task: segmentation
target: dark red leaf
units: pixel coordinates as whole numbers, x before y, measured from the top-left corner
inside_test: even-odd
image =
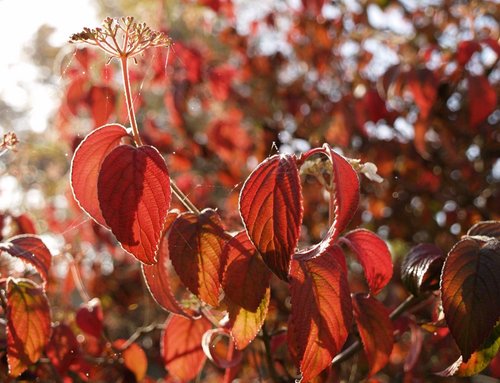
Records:
[[[128,346],[125,350],[121,350],[127,341],[123,339],[119,339],[113,342],[113,347],[121,351],[123,359],[124,366],[133,373],[135,377],[137,382],[142,382],[146,374],[147,369],[148,365],[148,360],[146,355],[144,351],[137,343],[133,343]]]
[[[10,377],[17,377],[40,358],[44,349],[49,341],[51,329],[50,324],[51,318],[49,304],[43,289],[31,281],[26,279],[19,279],[17,280],[9,278],[7,282],[7,306],[6,310],[7,328],[7,359]]]
[[[277,276],[284,280],[288,279],[290,260],[297,246],[303,211],[300,180],[295,157],[290,155],[274,155],[261,163],[246,180],[240,194],[239,209],[248,234],[250,238],[262,256],[265,263]]]
[[[79,344],[73,332],[70,327],[64,324],[60,324],[52,329],[52,336],[46,349],[46,353],[51,362],[60,375],[64,376],[68,370],[70,366],[76,362],[79,356],[80,351]]]
[[[391,255],[386,243],[375,234],[370,231],[363,229],[358,229],[350,232],[342,238],[342,242],[346,243],[353,251],[363,268],[370,291],[373,295],[378,294],[387,284],[391,280],[393,269]]]
[[[468,76],[468,82],[469,116],[470,127],[476,130],[497,107],[497,94],[494,88],[489,82],[487,77],[481,75],[479,76]]]
[[[52,255],[41,239],[33,235],[19,235],[9,239],[9,240],[0,244],[0,250],[4,251],[14,257],[21,259],[22,261],[31,265],[37,270],[45,284],[48,279],[48,273],[50,268]]]
[[[93,336],[97,338],[101,336],[103,329],[103,313],[100,301],[98,298],[94,298],[87,303],[82,304],[76,313],[76,323],[80,329],[84,331],[85,333]]]
[[[404,369],[405,373],[413,371],[417,364],[419,358],[421,354],[422,346],[424,337],[422,328],[414,323],[410,323],[411,340],[410,347],[404,365]]]
[[[166,367],[170,374],[183,381],[188,381],[196,377],[203,367],[206,357],[202,347],[202,338],[205,332],[211,328],[210,322],[203,317],[197,320],[190,319],[180,316],[172,316],[167,319],[166,327],[162,335],[161,351]]]
[[[420,115],[423,121],[426,121],[435,102],[437,97],[437,88],[438,82],[434,74],[430,69],[422,68],[410,72],[408,75],[408,86],[413,95],[414,100],[420,111]]]
[[[354,314],[367,359],[370,367],[369,376],[374,375],[387,364],[394,344],[393,327],[388,311],[381,302],[370,296],[359,294],[353,295],[353,302]]]
[[[187,316],[191,316],[185,309],[181,307],[174,294],[171,284],[173,277],[170,271],[171,262],[169,254],[167,237],[169,229],[174,221],[179,215],[176,213],[169,213],[165,227],[165,235],[163,236],[158,254],[158,263],[151,265],[142,264],[142,268],[145,281],[151,294],[157,303],[166,310],[175,314]]]
[[[75,199],[83,210],[87,212],[94,220],[104,226],[106,226],[106,224],[100,210],[97,193],[97,185],[100,168],[104,159],[115,147],[119,145],[122,138],[128,136],[125,127],[117,124],[110,124],[95,130],[86,136],[84,140],[80,143],[75,152],[72,160],[71,169],[71,185]]]
[[[344,268],[340,265],[337,259],[343,256],[341,249],[334,245],[324,249],[320,255],[307,261],[301,261],[293,260],[290,274],[291,282],[291,315],[289,319],[288,342],[291,349],[296,349],[296,359],[300,367],[304,381],[308,381],[316,376],[332,362],[334,356],[341,350],[349,331],[352,320],[352,308],[348,285]]]
[[[465,66],[475,52],[481,51],[481,45],[477,42],[473,40],[469,40],[465,41],[462,41],[458,43],[457,50],[457,61],[461,66]]]
[[[462,354],[463,359],[466,363],[474,351],[478,349],[487,339],[500,316],[500,301],[498,297],[498,286],[500,286],[500,241],[495,239],[483,240],[473,237],[465,237],[451,249],[445,261],[441,277],[441,292],[443,309],[446,321],[455,340]]]
[[[249,239],[246,232],[242,231],[228,241],[224,249],[222,257],[227,261],[223,282],[223,288],[226,294],[232,302],[250,311],[254,311],[259,307],[268,287],[271,274],[262,261],[257,251]]]
[[[500,221],[483,221],[477,223],[470,228],[467,233],[468,236],[486,236],[494,238],[500,241]]]
[[[181,280],[190,291],[204,301],[214,307],[218,305],[223,271],[224,267],[224,261],[221,256],[226,236],[219,216],[213,209],[204,209],[199,216],[189,212],[180,215],[173,223],[168,240],[169,252],[174,267]]]
[[[133,255],[140,261],[147,264],[156,264],[156,257],[167,216],[171,200],[170,179],[164,159],[154,147],[144,146],[137,148],[127,145],[121,145],[111,151],[102,163],[97,183],[99,204],[105,221],[124,249]]]
[[[412,248],[406,256],[401,267],[401,279],[407,289],[414,295],[419,295],[423,292],[431,290],[436,290],[439,286],[439,279],[445,256],[440,248],[432,244],[422,243]]]

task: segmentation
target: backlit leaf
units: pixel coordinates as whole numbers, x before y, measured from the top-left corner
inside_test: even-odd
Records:
[[[425,67],[411,71],[408,75],[408,86],[413,95],[415,102],[419,109],[420,115],[424,121],[428,119],[431,110],[435,102],[437,95],[437,86],[438,82],[433,72]]]
[[[387,364],[394,344],[393,327],[388,311],[381,302],[370,296],[359,294],[353,295],[353,302],[354,314],[367,359],[370,367],[369,376],[374,375]]]
[[[151,265],[142,264],[142,268],[145,281],[151,294],[155,300],[161,307],[170,312],[178,315],[191,316],[181,307],[174,294],[171,284],[172,276],[169,271],[171,263],[168,247],[168,243],[167,234],[162,237],[158,254],[158,263]],[[174,220],[178,217],[178,213],[169,213],[167,219],[165,226],[165,233],[169,233],[168,232]]]
[[[203,367],[206,357],[202,347],[202,338],[205,332],[211,328],[211,324],[205,317],[195,320],[179,316],[172,316],[167,319],[166,327],[162,335],[161,351],[165,365],[170,374],[183,381],[188,381],[196,377]]]
[[[60,375],[65,375],[71,365],[76,362],[79,356],[80,349],[79,348],[79,344],[73,332],[70,327],[64,324],[60,324],[52,329],[52,336],[46,349],[46,353],[51,362]]]
[[[445,257],[441,249],[432,244],[422,243],[412,248],[406,256],[401,267],[401,278],[406,288],[414,295],[419,295],[423,292],[439,288],[439,279],[444,261]]]
[[[203,301],[215,307],[218,306],[224,262],[221,256],[223,247],[225,243],[225,235],[221,219],[213,209],[205,209],[199,216],[190,212],[181,214],[173,223],[168,240],[169,252],[175,270],[186,287]]]
[[[225,369],[233,367],[239,364],[242,359],[242,352],[235,349],[233,341],[227,329],[223,328],[210,329],[203,335],[202,342],[202,349],[211,362],[212,362],[219,368]]]
[[[391,279],[393,270],[391,256],[390,252],[385,242],[372,232],[364,229],[357,229],[346,234],[342,240],[349,246],[356,256],[363,268],[370,291],[373,295],[378,294],[381,290]]]
[[[90,108],[92,117],[94,121],[94,126],[97,127],[107,123],[109,118],[114,111],[115,105],[115,94],[112,88],[105,86],[92,86],[88,94],[88,101]]]
[[[280,279],[287,280],[290,266],[290,259],[297,246],[300,227],[302,221],[303,211],[300,180],[295,157],[290,155],[274,155],[261,163],[246,180],[240,194],[239,209],[248,234],[250,238],[262,256],[265,263]]]
[[[469,121],[472,129],[477,129],[495,109],[497,105],[497,94],[494,88],[489,82],[487,77],[482,75],[478,76],[468,76]]]
[[[32,235],[19,235],[9,239],[9,240],[0,244],[0,250],[4,251],[14,257],[18,258],[34,267],[40,275],[44,283],[47,283],[49,269],[51,264],[51,253],[39,237]]]
[[[147,357],[143,349],[136,343],[132,343],[129,347],[122,351],[121,352],[123,358],[123,362],[125,366],[128,370],[132,371],[135,376],[137,382],[141,382],[145,376],[147,371],[148,363]],[[120,349],[127,341],[123,339],[119,339],[113,342],[113,348]]]
[[[49,340],[51,329],[50,324],[51,318],[49,304],[42,288],[38,286],[30,280],[22,279],[15,280],[10,278],[7,282],[7,308],[6,312],[7,326],[7,358],[9,369],[9,375],[16,378],[32,364],[37,362]]]
[[[316,376],[332,362],[334,356],[341,351],[342,347],[346,340],[352,320],[352,308],[350,296],[345,270],[337,261],[337,257],[343,257],[341,250],[336,246],[332,246],[323,250],[321,255],[306,261],[293,260],[290,274],[291,282],[291,315],[289,319],[288,341],[289,345],[296,349],[297,359],[304,381],[308,381]]]
[[[472,226],[468,231],[466,235],[473,236],[486,236],[494,238],[500,241],[500,221],[481,221]]]
[[[140,261],[147,264],[152,264],[156,262],[156,257],[167,216],[171,200],[170,179],[164,159],[154,147],[148,146],[143,146],[136,148],[129,145],[121,145],[111,151],[102,163],[97,183],[99,204],[105,221],[124,249],[133,255]]]
[[[262,261],[256,249],[249,239],[246,232],[242,231],[230,240],[229,240],[224,248],[222,258],[226,259],[226,267],[223,280],[223,288],[226,294],[232,302],[249,311],[255,311],[260,306],[263,299],[269,286],[270,272]]]
[[[484,343],[492,331],[500,316],[500,301],[498,297],[498,286],[500,286],[500,241],[495,239],[483,240],[473,237],[465,237],[451,249],[445,261],[441,277],[441,292],[443,309],[446,321],[455,340],[462,354],[463,359],[466,363],[472,354]]]
[[[87,212],[94,220],[104,226],[106,225],[99,206],[97,191],[97,185],[100,168],[104,159],[115,147],[119,145],[122,138],[128,136],[125,127],[118,124],[109,124],[93,131],[87,135],[77,148],[72,159],[71,170],[71,185],[75,199],[83,210]]]

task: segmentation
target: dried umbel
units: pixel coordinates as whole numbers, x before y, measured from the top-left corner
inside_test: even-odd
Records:
[[[153,30],[144,23],[135,23],[133,17],[125,17],[118,19],[109,17],[104,20],[101,28],[90,29],[84,27],[83,31],[72,35],[70,38],[70,43],[84,42],[98,47],[113,57],[122,58],[131,58],[141,53],[146,49],[152,47],[168,47],[172,45],[172,40],[163,32]]]

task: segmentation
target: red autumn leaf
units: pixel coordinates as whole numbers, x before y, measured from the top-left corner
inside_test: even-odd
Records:
[[[363,229],[357,229],[348,233],[342,238],[342,242],[346,243],[354,253],[362,266],[371,294],[376,295],[385,287],[392,277],[393,268],[391,255],[386,243],[375,234],[370,231]]]
[[[500,240],[500,221],[482,221],[477,223],[470,228],[467,233],[468,236],[486,236]]]
[[[222,250],[225,243],[225,235],[221,219],[213,209],[204,209],[199,216],[190,212],[181,214],[173,223],[168,240],[169,252],[174,267],[181,280],[190,291],[204,301],[214,307],[218,305],[219,299],[224,262],[221,256]]]
[[[49,304],[43,289],[31,281],[24,279],[15,279],[9,278],[7,282],[7,307],[6,311],[7,327],[7,358],[10,377],[17,377],[22,373],[31,365],[37,362],[49,340],[51,329],[50,324],[51,318]]]
[[[220,66],[213,69],[209,72],[209,82],[211,94],[216,100],[225,101],[229,96],[232,82],[237,72],[235,68],[230,65],[226,64]]]
[[[97,193],[97,183],[100,169],[105,157],[117,146],[119,145],[122,138],[128,136],[125,127],[117,124],[110,124],[95,130],[86,136],[84,140],[80,143],[75,152],[72,160],[71,169],[71,185],[75,199],[83,210],[87,212],[94,220],[104,226],[106,226],[106,224],[100,210]]]
[[[90,108],[95,127],[101,126],[107,123],[109,118],[114,111],[115,107],[115,95],[113,89],[109,87],[105,86],[92,86],[88,94],[88,101]]]
[[[104,327],[103,322],[103,314],[101,304],[99,298],[94,298],[87,303],[82,304],[76,313],[76,323],[81,330],[88,334],[98,338],[101,336]]]
[[[334,356],[340,351],[347,338],[352,320],[352,308],[350,296],[345,270],[336,259],[344,256],[336,244],[324,249],[320,255],[306,261],[293,260],[290,274],[291,306],[291,314],[289,319],[288,342],[290,348],[296,351],[296,359],[300,367],[304,381],[309,381],[316,376],[332,362]]]
[[[381,302],[372,297],[361,294],[355,294],[352,299],[354,311],[354,315],[358,328],[370,369],[369,376],[372,376],[382,369],[388,362],[394,343],[393,328],[388,311]]]
[[[155,300],[161,307],[170,312],[179,315],[190,316],[185,309],[182,308],[176,298],[172,289],[171,283],[172,277],[169,271],[171,263],[168,247],[168,242],[167,235],[169,234],[165,234],[162,239],[158,255],[158,263],[151,265],[142,264],[142,268],[145,281],[151,294]],[[179,215],[176,213],[169,213],[167,217],[167,221],[165,225],[165,233],[168,233],[171,226],[174,221]]]
[[[500,301],[498,297],[498,286],[500,286],[500,241],[495,239],[483,240],[473,237],[465,237],[451,249],[445,261],[441,277],[441,298],[446,321],[453,336],[462,354],[463,359],[466,363],[474,351],[478,349],[487,339],[500,316]]]
[[[495,109],[497,106],[497,95],[495,90],[489,82],[487,77],[481,75],[479,76],[471,76],[468,77],[469,119],[471,128],[477,129]]]
[[[123,339],[119,339],[113,342],[113,348],[120,350],[123,358],[124,366],[133,373],[135,377],[137,382],[141,382],[144,378],[146,374],[148,363],[147,357],[144,351],[137,343],[133,343],[128,346],[125,350],[121,350],[127,341]]]
[[[72,364],[76,363],[80,352],[79,344],[73,332],[70,327],[64,324],[60,324],[52,329],[52,336],[46,349],[46,353],[52,364],[56,369],[60,375],[64,376]]]
[[[240,363],[242,359],[242,352],[235,349],[232,339],[227,329],[223,328],[209,329],[203,336],[202,341],[202,348],[205,354],[209,359],[212,362],[219,368],[225,369],[233,367]]]
[[[46,283],[48,279],[48,274],[51,264],[51,259],[52,257],[50,252],[41,239],[33,235],[19,235],[9,239],[9,240],[0,244],[0,250],[4,251],[12,256],[22,260],[22,261],[31,265],[38,271],[44,283]]]
[[[80,108],[85,105],[85,101],[87,89],[88,79],[86,76],[78,76],[71,80],[71,81],[67,87],[65,101],[66,101],[66,105],[71,114],[77,115]]]
[[[36,234],[36,231],[34,223],[32,219],[26,214],[20,214],[20,215],[12,217],[14,221],[17,225],[19,234]]]
[[[111,151],[102,163],[97,184],[99,204],[106,223],[111,229],[113,233],[124,249],[136,257],[139,261],[149,264],[156,263],[156,257],[168,212],[171,200],[170,179],[164,159],[154,147],[144,146],[137,148],[127,145],[121,145]]]
[[[297,246],[299,234],[303,213],[301,186],[295,157],[290,155],[274,155],[261,163],[246,180],[240,194],[239,209],[248,235],[260,253],[267,266],[281,279],[287,280],[290,266],[290,259]]]
[[[242,231],[230,240],[229,240],[224,248],[222,258],[226,259],[226,268],[223,281],[223,288],[226,294],[232,302],[250,311],[254,311],[259,307],[269,285],[270,273],[261,259],[257,251],[249,239],[246,232]]]
[[[229,325],[237,349],[243,349],[253,340],[261,328],[266,316],[270,299],[270,289],[269,282],[271,274],[259,256],[257,251],[249,239],[246,232],[242,231],[228,241],[224,248],[222,257],[227,263],[222,285],[228,299]]]
[[[408,75],[408,86],[413,96],[416,105],[418,106],[422,120],[426,121],[435,102],[437,97],[437,88],[438,82],[434,74],[430,69],[422,68],[410,72]]]
[[[432,244],[422,243],[412,248],[406,256],[401,267],[401,279],[407,289],[413,294],[417,296],[424,292],[437,289],[439,286],[439,279],[444,261],[445,257],[441,249]]]
[[[203,367],[206,357],[202,347],[202,338],[205,332],[212,328],[210,323],[205,317],[195,320],[179,316],[172,316],[167,319],[167,323],[162,335],[161,351],[165,365],[170,374],[183,381],[188,381],[196,377]]]

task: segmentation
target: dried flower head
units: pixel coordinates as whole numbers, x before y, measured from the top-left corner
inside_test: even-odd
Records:
[[[15,133],[13,132],[8,132],[3,135],[3,137],[0,141],[0,149],[9,150],[15,150],[16,145],[20,142],[19,141]]]
[[[150,47],[159,47],[163,46],[168,47],[172,45],[172,40],[168,37],[166,33],[152,30],[144,23],[135,23],[133,17],[125,17],[118,19],[109,17],[104,20],[101,28],[90,29],[85,27],[82,32],[74,34],[70,37],[70,43],[84,42],[98,47],[113,57],[122,58],[128,58],[133,57],[141,53],[146,49]]]

